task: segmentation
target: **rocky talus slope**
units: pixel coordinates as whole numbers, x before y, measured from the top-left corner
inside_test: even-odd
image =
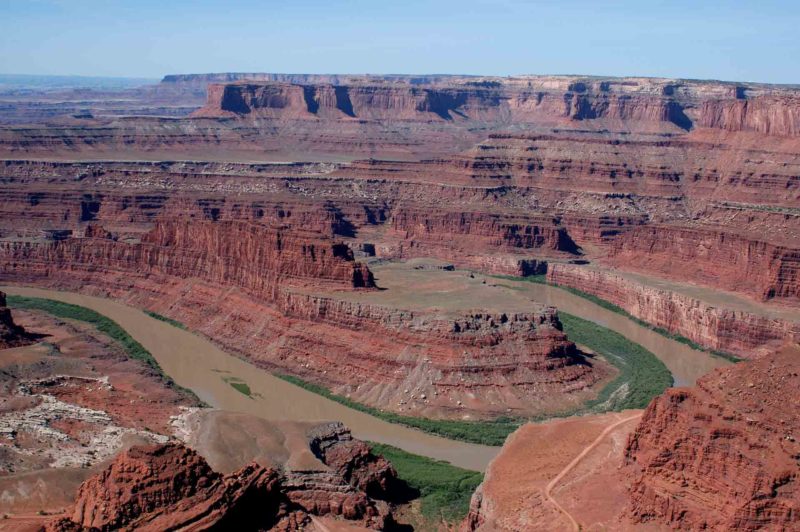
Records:
[[[793,403],[800,394],[800,347],[795,345],[770,356],[718,370],[699,381],[696,387],[671,389],[651,403],[627,444],[625,459],[633,479],[628,513],[635,522],[662,524],[678,529],[749,530],[791,530],[800,527],[800,417]]]
[[[181,444],[169,443],[146,447],[134,447],[120,454],[106,469],[85,481],[79,489],[75,503],[65,516],[49,523],[47,530],[107,530],[126,529],[149,530],[300,530],[308,526],[312,515],[337,517],[367,528],[382,529],[392,521],[388,503],[370,497],[363,489],[368,487],[372,495],[384,499],[391,496],[391,489],[397,481],[393,467],[382,458],[372,455],[365,443],[352,439],[348,429],[335,423],[314,428],[309,444],[316,450],[324,440],[326,449],[317,467],[282,471],[252,463],[226,475],[213,471],[202,456]]]

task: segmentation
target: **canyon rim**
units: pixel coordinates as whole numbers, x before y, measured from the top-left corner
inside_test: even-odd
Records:
[[[0,50],[10,66],[27,56],[43,72],[76,67],[90,56],[100,66],[155,72],[151,49],[178,72],[145,79],[0,74],[0,531],[221,530],[409,531],[800,530],[800,170],[800,84],[692,78],[727,76],[727,63],[712,53],[723,41],[746,79],[786,80],[792,65],[774,66],[768,44],[792,55],[798,7],[766,5],[773,28],[748,8],[696,7],[614,5],[595,13],[596,28],[569,7],[510,2],[491,9],[470,0],[398,7],[339,3],[264,7],[248,0],[187,6],[182,0],[170,5],[107,6],[91,11],[82,3],[0,7],[11,23]],[[524,52],[544,71],[544,50],[562,63],[644,75],[496,75]],[[454,71],[467,56],[488,74],[352,74],[347,71]],[[153,24],[120,30],[134,12]],[[763,35],[757,42],[742,24],[746,13]],[[652,48],[669,31],[669,53]],[[699,20],[708,39],[696,40]]]

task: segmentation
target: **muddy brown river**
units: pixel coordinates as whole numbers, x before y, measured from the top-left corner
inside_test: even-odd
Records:
[[[672,340],[634,322],[628,318],[599,306],[581,297],[555,287],[527,282],[513,282],[513,285],[536,301],[555,306],[560,310],[591,321],[619,333],[634,342],[639,344],[657,356],[667,367],[673,375],[675,386],[689,386],[694,384],[697,379],[715,368],[731,364],[727,360],[713,356],[709,353],[694,349],[682,343]]]
[[[201,399],[218,409],[252,414],[270,420],[318,421],[339,420],[347,424],[358,438],[394,445],[413,453],[447,461],[460,467],[483,471],[500,448],[449,440],[374,418],[279,379],[269,373],[223,351],[204,338],[153,318],[137,309],[112,300],[68,292],[25,287],[8,286],[0,288],[9,294],[53,299],[87,307],[112,319],[151,352],[166,373],[182,386],[192,389]],[[672,372],[677,386],[692,384],[698,377],[727,362],[664,337],[625,318],[568,292],[549,286],[503,280],[504,287],[490,287],[504,292],[503,300],[519,296],[556,306],[566,312],[593,321],[616,331],[651,351],[663,361]],[[241,380],[251,388],[252,396],[248,397],[235,389],[227,380]]]
[[[460,467],[483,471],[500,448],[473,444],[445,439],[403,426],[389,423],[352,409],[284,381],[240,359],[226,353],[204,338],[151,317],[138,309],[107,299],[67,292],[25,287],[5,286],[0,289],[8,294],[52,299],[87,307],[115,321],[152,354],[165,372],[178,384],[191,389],[204,401],[216,408],[252,414],[270,420],[321,421],[340,420],[350,427],[356,438],[394,445],[409,452],[447,461]],[[252,398],[240,393],[223,379],[232,377],[245,381],[252,391]]]

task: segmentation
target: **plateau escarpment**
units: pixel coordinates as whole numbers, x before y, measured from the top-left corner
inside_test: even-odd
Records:
[[[400,78],[391,81],[352,77],[348,80],[319,78],[311,80],[285,79],[236,81],[229,83],[210,83],[208,90],[208,102],[194,115],[199,117],[250,116],[277,119],[345,119],[411,121],[453,120],[483,122],[537,123],[598,120],[639,125],[633,127],[677,131],[698,127],[722,129],[730,131],[754,131],[770,135],[797,136],[800,132],[800,103],[794,90],[762,86],[651,79],[622,79],[594,80],[566,77],[530,77],[474,80],[453,78],[444,83],[414,84]]]
[[[50,240],[1,242],[2,280],[35,283],[115,296],[173,317],[263,367],[307,379],[372,405],[402,411],[438,416],[509,412],[531,413],[558,409],[593,397],[595,385],[609,377],[609,370],[602,364],[588,365],[565,335],[554,309],[531,304],[528,312],[487,312],[468,310],[442,314],[434,310],[398,308],[344,298],[355,289],[374,289],[373,275],[363,264],[355,262],[349,247],[314,234],[246,222],[225,221],[207,222],[161,221],[135,241],[125,242],[91,224],[84,236]]]
[[[637,428],[630,437],[625,454],[633,479],[630,494],[629,514],[635,522],[658,524],[683,529],[751,530],[796,528],[800,522],[800,468],[797,461],[800,450],[796,435],[800,422],[796,410],[785,406],[800,393],[800,350],[794,346],[758,360],[716,371],[701,380],[695,388],[669,390],[650,404]]]

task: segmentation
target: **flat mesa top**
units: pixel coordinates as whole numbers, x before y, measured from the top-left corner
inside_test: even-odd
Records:
[[[443,316],[458,316],[470,311],[484,312],[523,313],[536,312],[543,309],[544,305],[533,301],[530,294],[516,288],[527,283],[497,278],[464,270],[455,270],[446,262],[427,258],[396,262],[373,263],[369,266],[380,289],[376,291],[336,292],[318,292],[305,288],[303,292],[343,300],[383,306],[401,310],[421,311],[439,314]]]

